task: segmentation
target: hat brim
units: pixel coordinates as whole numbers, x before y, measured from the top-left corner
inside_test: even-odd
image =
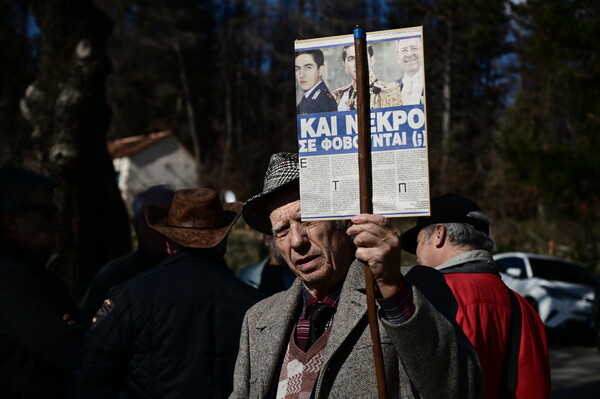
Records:
[[[272,230],[272,225],[266,211],[266,203],[273,195],[289,187],[293,186],[293,184],[299,184],[299,178],[297,177],[271,190],[264,192],[262,192],[252,197],[245,202],[242,208],[242,215],[244,222],[254,229],[262,233],[269,235],[273,235]]]
[[[412,254],[416,254],[417,242],[418,237],[419,233],[423,226],[416,225],[408,230],[402,234],[401,239],[401,246],[403,250],[407,252]]]
[[[226,225],[212,228],[200,228],[173,226],[168,224],[168,210],[154,206],[149,206],[146,211],[146,221],[149,226],[175,242],[185,247],[194,248],[211,248],[216,246],[226,237],[241,214],[242,203],[240,202],[222,204]]]

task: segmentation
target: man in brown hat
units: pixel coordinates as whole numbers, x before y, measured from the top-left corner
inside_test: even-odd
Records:
[[[227,236],[240,213],[241,203],[221,204],[215,190],[200,188],[177,191],[169,211],[156,207],[149,207],[146,213],[147,224],[167,237],[167,246],[170,256],[158,266],[112,289],[84,339],[84,343],[73,378],[73,396],[77,398],[149,397],[172,398],[192,397],[205,398],[225,398],[232,390],[233,369],[238,348],[242,320],[246,311],[262,297],[259,291],[237,279],[228,268],[223,258],[226,248]]]
[[[132,252],[116,259],[111,260],[101,268],[93,279],[79,305],[80,311],[86,322],[90,322],[111,288],[126,281],[135,276],[158,265],[168,256],[165,243],[165,236],[148,226],[145,219],[145,211],[150,205],[160,207],[168,211],[175,193],[174,189],[167,185],[155,185],[136,195],[133,201],[133,216],[131,220],[131,225],[137,239],[138,247]]]
[[[363,264],[367,264],[373,272],[378,293],[378,318],[389,398],[476,398],[481,387],[481,377],[475,352],[454,321],[456,303],[441,274],[431,268],[415,266],[403,276],[400,265],[400,232],[382,216],[362,214],[352,217],[351,221],[302,221],[299,191],[298,155],[280,152],[272,156],[265,178],[263,191],[246,202],[242,211],[245,222],[257,230],[274,236],[274,244],[298,278],[289,289],[265,299],[248,311],[244,321],[235,375],[234,390],[230,398],[377,398],[378,394],[370,332],[368,323]]]

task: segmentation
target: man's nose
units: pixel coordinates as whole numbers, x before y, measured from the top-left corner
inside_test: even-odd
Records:
[[[306,240],[306,232],[304,228],[301,223],[297,223],[290,225],[290,243],[293,248],[300,248],[305,244]]]

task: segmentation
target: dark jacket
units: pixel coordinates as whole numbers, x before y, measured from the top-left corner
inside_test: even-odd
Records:
[[[55,273],[44,269],[46,257],[31,252],[17,242],[6,238],[0,238],[0,398],[5,399],[21,398],[62,399],[66,397],[71,367],[82,336],[86,330],[82,325],[72,326],[63,320],[63,315],[68,314],[78,320],[78,309],[69,296],[66,288]]]
[[[158,265],[163,259],[152,257],[147,254],[139,247],[137,250],[121,257],[110,261],[101,268],[93,279],[80,303],[79,308],[84,320],[88,322],[92,319],[96,312],[101,306],[104,299],[106,299],[108,291],[112,288],[128,280],[133,277],[146,271]]]
[[[109,310],[105,317],[96,322],[85,337],[81,355],[73,375],[73,397],[86,399],[99,398],[226,398],[232,390],[233,371],[238,349],[242,321],[246,311],[263,296],[258,291],[234,277],[222,258],[211,250],[192,254],[183,252],[168,257],[162,264],[112,289],[108,295],[112,303],[103,305]]]
[[[313,90],[308,97],[303,96],[297,107],[297,114],[307,114],[337,111],[337,102],[326,86],[325,82],[321,81]]]

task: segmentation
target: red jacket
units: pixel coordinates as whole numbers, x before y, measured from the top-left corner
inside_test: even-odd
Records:
[[[453,292],[458,304],[456,320],[477,351],[483,372],[484,382],[484,399],[499,398],[500,387],[510,328],[511,302],[508,290],[498,274],[488,271],[496,266],[488,252],[482,251],[472,251],[459,256],[468,263],[457,264],[455,258],[437,268],[443,272],[447,282]],[[525,299],[515,293],[520,306],[522,323],[515,398],[544,399],[550,397],[550,375],[546,337],[543,323],[535,311]],[[477,272],[479,267],[483,272]]]

